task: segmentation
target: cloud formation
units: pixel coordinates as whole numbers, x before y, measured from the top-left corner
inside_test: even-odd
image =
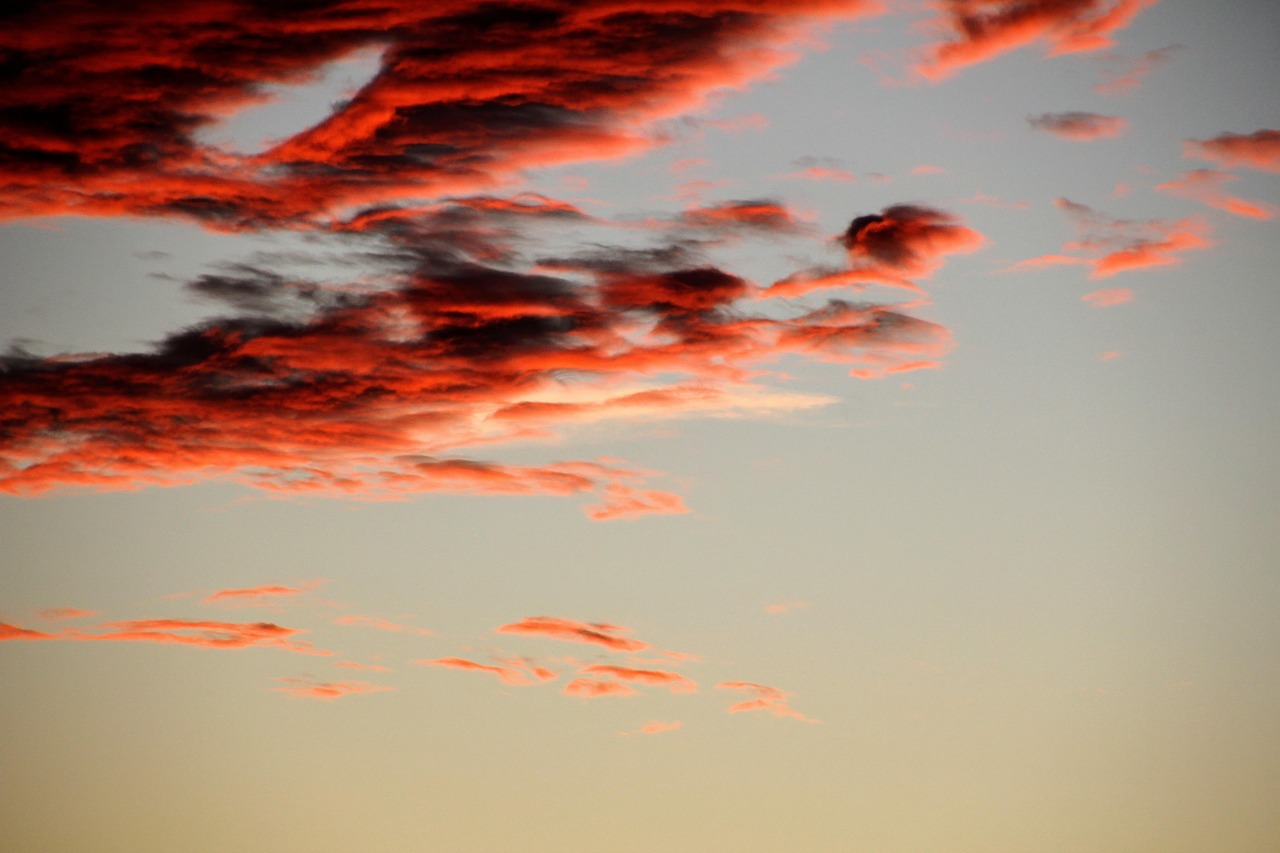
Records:
[[[691,111],[714,90],[739,86],[794,58],[788,47],[810,22],[865,15],[879,5],[863,0],[799,0],[780,6],[742,0],[676,0],[656,4],[622,0],[546,0],[535,5],[505,5],[463,0],[437,2],[334,0],[283,17],[271,6],[196,0],[183,6],[146,0],[124,15],[69,0],[9,11],[0,46],[8,57],[0,90],[0,128],[6,141],[0,163],[0,217],[65,213],[189,217],[222,229],[313,225],[337,208],[494,187],[525,168],[635,153],[651,145],[653,122]],[[381,69],[373,79],[320,123],[255,156],[240,155],[200,144],[198,132],[259,99],[263,85],[299,81],[323,64],[371,46],[382,47]]]
[[[747,692],[755,697],[735,703],[728,708],[728,713],[742,713],[760,711],[776,716],[795,719],[804,722],[817,723],[818,721],[790,707],[787,701],[793,692],[754,682],[734,681],[726,681],[715,685],[719,689],[735,690]]]
[[[323,584],[324,580],[314,580],[297,587],[291,587],[279,585],[265,585],[251,588],[227,589],[215,592],[204,599],[204,603],[209,604],[215,603],[228,604],[259,605],[276,603],[281,599],[303,594]]]
[[[447,657],[435,659],[421,659],[412,661],[417,664],[493,674],[507,684],[517,686],[529,686],[538,682],[530,678],[527,673],[515,667],[483,664],[466,659],[455,657]]]
[[[633,652],[651,648],[649,643],[623,636],[629,629],[605,623],[584,623],[557,617],[537,616],[526,617],[518,622],[502,625],[495,629],[495,633],[545,637],[566,641],[598,645],[612,651]]]
[[[1210,169],[1199,169],[1184,173],[1180,179],[1158,184],[1156,190],[1180,197],[1192,199],[1238,216],[1264,220],[1274,219],[1277,210],[1275,206],[1262,201],[1250,200],[1231,195],[1222,189],[1223,185],[1239,180],[1238,175]]]
[[[1200,219],[1162,220],[1124,220],[1112,218],[1085,205],[1060,197],[1054,203],[1073,220],[1079,236],[1077,240],[1069,242],[1063,247],[1063,252],[1078,252],[1082,254],[1053,253],[1025,260],[1007,267],[1004,271],[1017,272],[1063,265],[1082,265],[1090,268],[1090,279],[1107,278],[1122,272],[1181,264],[1183,253],[1211,247],[1209,226]]]
[[[401,624],[377,617],[351,614],[333,619],[335,625],[368,627],[390,632],[409,633],[430,636],[433,632],[428,629]]]
[[[1091,141],[1099,139],[1116,137],[1122,134],[1129,124],[1124,118],[1087,112],[1071,111],[1059,113],[1046,113],[1036,116],[1028,116],[1027,121],[1031,129],[1047,132],[1064,139],[1075,141]]]
[[[1133,291],[1128,288],[1104,288],[1082,295],[1082,300],[1095,307],[1111,307],[1129,302],[1133,299]]]
[[[951,38],[928,47],[915,70],[928,79],[940,80],[967,66],[987,61],[1006,52],[1038,43],[1043,44],[1047,57],[1104,49],[1114,45],[1112,35],[1129,25],[1145,6],[1153,5],[1158,0],[947,0],[936,5],[940,12],[932,22],[934,28],[947,33]]]
[[[1184,142],[1183,156],[1209,160],[1227,168],[1246,167],[1265,171],[1280,172],[1280,129],[1261,129],[1248,134],[1224,133],[1206,140],[1188,140]]]
[[[675,672],[660,670],[642,669],[612,665],[589,665],[584,667],[580,671],[589,675],[602,676],[625,682],[631,682],[667,688],[671,693],[692,693],[697,691],[697,683]]]
[[[1185,45],[1176,44],[1144,53],[1135,59],[1117,68],[1108,70],[1104,75],[1104,79],[1092,88],[1095,93],[1106,95],[1113,95],[1133,90],[1140,86],[1143,80],[1157,69],[1167,63],[1176,53],[1186,49]]]
[[[274,689],[298,697],[329,701],[335,700],[349,695],[364,694],[394,690],[392,686],[375,685],[360,681],[325,682],[296,678],[276,678],[285,685]]]

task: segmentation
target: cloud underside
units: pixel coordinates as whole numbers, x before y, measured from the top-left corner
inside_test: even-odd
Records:
[[[913,203],[858,214],[836,242],[845,249],[843,262],[805,266],[775,282],[758,282],[717,255],[721,248],[760,239],[827,248],[810,223],[777,200],[754,198],[699,204],[641,221],[603,220],[564,200],[503,192],[531,168],[639,153],[662,143],[662,121],[697,111],[716,90],[743,86],[791,60],[809,25],[879,12],[871,0],[721,0],[380,3],[336,0],[287,17],[262,5],[140,3],[128,17],[56,0],[38,12],[9,11],[0,46],[14,59],[0,70],[0,219],[71,213],[187,219],[218,230],[302,230],[336,261],[332,280],[301,279],[285,261],[224,264],[186,284],[189,294],[217,307],[221,316],[166,336],[147,352],[38,356],[13,351],[0,369],[0,492],[26,496],[61,488],[120,489],[230,480],[265,495],[395,499],[429,492],[580,497],[590,518],[602,521],[690,511],[654,472],[611,458],[565,458],[556,452],[515,465],[503,455],[513,444],[554,446],[581,430],[683,417],[766,417],[834,402],[782,385],[780,362],[836,362],[863,379],[938,366],[951,345],[949,330],[917,316],[927,282],[949,256],[978,250],[985,238],[949,212]],[[923,67],[935,78],[1020,45],[1043,42],[1055,53],[1097,49],[1136,14],[1143,2],[986,0],[946,5],[942,38]],[[260,100],[266,85],[303,81],[322,64],[372,46],[381,50],[380,71],[326,120],[256,155],[237,154],[200,141],[221,118]],[[269,601],[285,592],[223,591],[223,602]],[[814,165],[798,176],[846,182],[852,173]],[[869,288],[897,290],[904,302],[864,301]]]
[[[1034,130],[1050,133],[1061,138],[1076,141],[1088,141],[1116,137],[1123,133],[1129,124],[1124,118],[1085,112],[1066,112],[1062,113],[1047,113],[1027,118],[1029,126]]]

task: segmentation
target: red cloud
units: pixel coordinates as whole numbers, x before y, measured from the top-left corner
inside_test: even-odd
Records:
[[[581,672],[591,675],[605,676],[623,681],[632,681],[649,685],[665,687],[673,693],[691,693],[697,691],[697,683],[677,673],[659,670],[640,669],[609,665],[590,665],[582,668]]]
[[[1047,113],[1027,118],[1029,126],[1035,130],[1041,130],[1069,140],[1078,141],[1088,141],[1119,136],[1129,126],[1124,118],[1085,112],[1065,112],[1063,113]]]
[[[1276,207],[1261,201],[1253,201],[1230,195],[1220,188],[1225,184],[1239,180],[1238,176],[1225,172],[1208,169],[1199,169],[1184,174],[1180,179],[1159,184],[1154,189],[1173,195],[1192,199],[1239,216],[1266,220],[1276,216]]]
[[[1126,303],[1132,300],[1133,296],[1132,290],[1127,288],[1105,288],[1082,295],[1082,300],[1096,307],[1110,307]]]
[[[333,619],[334,624],[346,626],[363,626],[391,632],[404,632],[430,636],[433,632],[427,629],[400,624],[376,617],[360,615],[348,615]]]
[[[495,629],[495,633],[534,636],[543,636],[567,641],[600,645],[611,650],[632,652],[650,648],[648,643],[618,635],[628,633],[630,629],[603,623],[583,623],[556,617],[538,616],[524,618],[519,622],[500,626]]]
[[[271,601],[283,597],[295,596],[312,590],[325,582],[321,580],[316,580],[304,584],[299,587],[290,587],[278,585],[267,585],[250,588],[220,590],[204,599],[204,603],[229,603],[258,604]]]
[[[1213,244],[1205,236],[1209,231],[1207,224],[1197,219],[1136,221],[1112,219],[1085,205],[1061,198],[1054,202],[1073,219],[1081,238],[1064,245],[1064,250],[1083,252],[1083,255],[1051,254],[1023,261],[1007,267],[1005,271],[1021,271],[1055,265],[1076,264],[1091,267],[1090,279],[1106,278],[1125,271],[1180,264],[1184,252],[1208,248]]]
[[[0,622],[0,642],[4,641],[23,640],[28,641],[61,639],[59,636]]]
[[[741,85],[791,58],[785,49],[808,21],[864,14],[878,5],[860,0],[805,0],[780,5],[731,0],[546,2],[524,9],[456,0],[444,4],[334,0],[290,17],[196,1],[183,7],[147,4],[124,17],[70,1],[24,14],[0,38],[18,77],[0,93],[0,130],[8,146],[0,172],[0,217],[61,213],[190,217],[223,229],[310,229],[352,253],[349,281],[319,284],[243,263],[188,283],[195,295],[220,302],[230,314],[167,336],[147,352],[7,358],[0,380],[0,492],[25,495],[61,488],[119,489],[230,479],[273,495],[390,499],[430,492],[500,495],[596,495],[585,511],[596,521],[688,512],[680,496],[654,487],[653,474],[618,463],[574,460],[520,466],[467,457],[510,442],[557,439],[577,423],[616,416],[738,413],[818,405],[829,400],[769,390],[758,383],[760,364],[795,354],[853,363],[855,376],[878,375],[937,364],[947,332],[892,310],[849,312],[839,304],[789,317],[744,311],[757,285],[698,254],[703,233],[792,233],[797,217],[773,202],[728,202],[669,217],[666,244],[641,249],[610,246],[560,258],[541,257],[538,235],[563,226],[610,228],[570,203],[535,195],[471,195],[531,166],[616,155],[651,145],[654,120],[691,111],[716,89]],[[244,157],[200,145],[197,134],[218,116],[254,100],[264,84],[298,79],[318,65],[375,41],[385,46],[380,73],[329,119],[259,155]],[[915,290],[946,253],[974,249],[982,237],[934,210],[896,205],[866,234],[847,234],[851,270],[806,272],[771,287],[770,296],[799,295],[818,288],[883,283]],[[251,600],[274,593],[227,590],[220,601]]]
[[[942,79],[967,66],[989,60],[1003,53],[1039,42],[1044,43],[1050,56],[1103,49],[1112,45],[1111,34],[1127,26],[1145,6],[1153,5],[1158,0],[946,0],[934,25],[951,32],[953,39],[929,47],[921,63],[916,66],[917,72],[932,80]]]
[[[956,216],[920,205],[898,204],[886,208],[879,214],[864,215],[854,219],[839,239],[848,252],[849,266],[847,270],[807,270],[774,283],[764,295],[771,297],[788,297],[800,295],[817,289],[862,283],[875,283],[919,292],[920,288],[910,279],[927,278],[942,265],[944,255],[976,251],[985,241],[980,233],[963,225]]]
[[[355,694],[366,694],[394,690],[391,686],[374,685],[359,681],[335,682],[321,682],[292,678],[279,678],[275,680],[286,683],[284,687],[274,688],[278,691],[288,693],[294,696],[329,701]]]
[[[574,679],[567,684],[562,692],[566,695],[588,698],[598,698],[604,696],[630,696],[638,693],[635,689],[625,684],[606,679],[592,679],[579,677]]]
[[[1228,168],[1240,166],[1266,171],[1280,172],[1280,129],[1261,129],[1249,134],[1224,133],[1206,140],[1187,140],[1184,144],[1184,156],[1209,160]]]
[[[805,722],[813,723],[820,722],[791,708],[787,701],[792,692],[753,682],[730,681],[717,684],[717,689],[728,689],[744,691],[754,694],[756,698],[735,703],[728,708],[728,713],[741,713],[755,711],[764,711],[775,716],[792,718]]]
[[[525,673],[514,667],[481,664],[470,660],[454,657],[435,659],[420,659],[413,662],[418,664],[489,673],[498,677],[506,684],[518,686],[527,686],[534,683]]]
[[[0,46],[19,69],[0,97],[6,152],[0,214],[14,216],[62,213],[190,216],[226,229],[316,223],[334,208],[489,187],[528,167],[617,156],[647,148],[654,121],[694,110],[716,89],[737,87],[794,58],[787,48],[808,21],[865,15],[878,5],[864,0],[800,0],[779,7],[736,0],[642,3],[625,0],[554,0],[517,11],[487,3],[336,0],[283,17],[271,8],[195,0],[183,7],[147,2],[124,16],[90,5],[62,1],[17,15],[0,38]],[[264,85],[301,79],[319,65],[373,44],[384,45],[381,71],[328,119],[259,155],[242,156],[200,145],[197,134],[221,115],[255,101]]]

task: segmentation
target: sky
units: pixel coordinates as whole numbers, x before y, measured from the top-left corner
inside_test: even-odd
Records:
[[[1280,848],[1280,635],[1278,242],[1280,203],[1280,6],[1241,0],[669,0],[40,2],[0,12],[0,792],[0,849],[18,851],[741,851],[1240,853]]]

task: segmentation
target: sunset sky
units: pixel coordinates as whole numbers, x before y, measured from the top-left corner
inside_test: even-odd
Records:
[[[198,0],[34,1],[0,13],[0,851],[31,853],[346,851],[714,853],[1244,853],[1280,849],[1280,334],[1280,3],[1188,0]]]

